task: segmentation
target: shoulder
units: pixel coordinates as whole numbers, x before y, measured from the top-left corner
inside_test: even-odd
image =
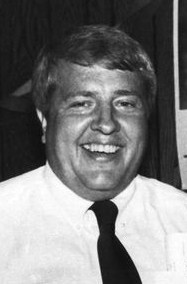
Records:
[[[19,188],[29,187],[29,186],[34,184],[38,182],[38,178],[40,181],[40,175],[41,177],[44,167],[45,166],[38,168],[29,172],[23,174],[12,178],[2,182],[0,182],[0,196],[5,190],[9,190],[13,189],[15,190]]]
[[[24,204],[31,194],[43,185],[43,168],[45,167],[40,167],[40,168],[10,179],[2,182],[0,184],[0,213],[4,210],[13,210],[14,207],[19,205]]]
[[[5,249],[6,253],[3,255],[6,256],[9,249],[11,250],[12,245],[15,244],[17,238],[20,239],[24,235],[26,228],[31,222],[34,215],[33,214],[35,207],[36,201],[41,199],[40,187],[45,183],[42,181],[43,177],[43,167],[19,176],[0,183],[0,217],[1,221],[0,224],[0,242],[4,244],[1,252],[1,256]]]
[[[136,178],[136,184],[140,186],[145,190],[147,190],[153,194],[155,194],[159,196],[160,194],[163,196],[167,195],[172,197],[172,196],[180,198],[187,200],[187,193],[186,193],[182,190],[178,189],[173,186],[153,178],[149,178],[139,175]]]
[[[187,193],[172,186],[168,184],[162,182],[155,179],[149,178],[144,177],[139,175],[136,179],[136,186],[140,188],[141,189],[141,193],[146,196],[153,202],[158,203],[161,205],[180,204],[180,207],[183,203],[186,207],[187,205]]]
[[[137,175],[136,182],[137,192],[143,196],[144,201],[148,203],[156,210],[167,214],[171,214],[172,216],[183,215],[187,217],[187,193],[172,186],[168,184],[162,182],[155,179],[147,178],[139,175],[138,177]]]

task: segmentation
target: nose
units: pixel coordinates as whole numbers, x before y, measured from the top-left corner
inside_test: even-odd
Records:
[[[106,135],[109,135],[120,130],[120,124],[115,117],[114,111],[111,106],[110,106],[102,105],[104,106],[100,106],[96,113],[94,118],[91,124],[91,129],[94,131],[99,131]]]

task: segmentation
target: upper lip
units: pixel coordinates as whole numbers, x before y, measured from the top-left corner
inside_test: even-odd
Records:
[[[92,144],[97,145],[101,145],[106,146],[104,145],[116,146],[121,148],[125,146],[124,140],[123,142],[119,139],[95,139],[91,140],[91,139],[84,142],[81,143],[80,146],[87,145],[85,144],[90,145]]]
[[[88,145],[98,145],[107,146],[105,145],[111,146],[122,147],[124,146],[119,143],[109,143],[95,142],[84,142],[86,143],[82,143],[81,146]]]

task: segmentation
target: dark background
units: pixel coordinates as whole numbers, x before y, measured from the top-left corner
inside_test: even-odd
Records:
[[[0,180],[4,180],[37,167],[45,162],[44,147],[41,142],[41,129],[29,93],[17,99],[12,99],[11,93],[31,78],[34,61],[43,44],[56,39],[70,27],[74,25],[89,24],[100,24],[119,25],[133,37],[142,43],[154,63],[158,80],[158,91],[155,109],[150,121],[150,129],[149,148],[144,159],[140,173],[150,177],[156,178],[180,188],[181,184],[178,162],[175,132],[175,119],[173,69],[172,18],[173,11],[172,0],[11,0],[0,0],[0,58],[1,62],[0,67]]]

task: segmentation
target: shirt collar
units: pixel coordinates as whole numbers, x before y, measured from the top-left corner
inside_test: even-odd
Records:
[[[47,182],[48,187],[50,194],[55,201],[57,208],[62,208],[63,212],[65,211],[70,220],[76,225],[78,224],[81,225],[85,214],[89,208],[93,203],[93,202],[82,198],[75,193],[65,185],[62,182],[56,175],[53,171],[48,163],[47,163],[45,167],[44,173],[44,177]],[[136,181],[137,177],[135,177],[127,187],[119,194],[111,200],[117,205],[119,211],[117,220],[120,220],[121,212],[124,212],[134,195],[136,190]]]
[[[63,213],[65,212],[68,218],[72,224],[77,225],[81,225],[82,223],[84,214],[93,203],[93,202],[82,198],[75,193],[64,184],[62,182],[56,175],[51,168],[47,162],[44,172],[44,177],[47,183],[49,192],[51,196],[55,202],[58,210],[62,209]]]
[[[137,175],[124,190],[120,193],[114,198],[110,201],[113,201],[116,205],[118,208],[118,214],[117,221],[120,221],[121,219],[121,215],[123,215],[123,212],[126,211],[134,196],[137,188],[136,186],[136,182],[138,178],[138,175]]]

